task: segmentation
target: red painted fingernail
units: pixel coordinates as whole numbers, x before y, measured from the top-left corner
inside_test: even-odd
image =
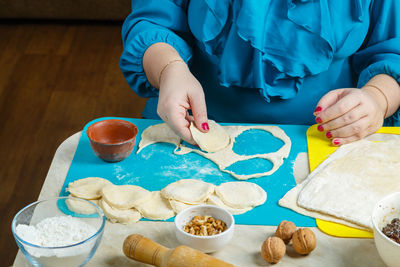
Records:
[[[202,128],[203,130],[208,131],[209,129],[209,127],[208,122],[207,124],[206,122],[202,124]]]
[[[314,113],[322,111],[322,107],[318,106],[317,107],[314,111]]]
[[[318,125],[318,128],[317,126],[318,131],[323,132],[324,130],[324,129],[322,125]]]
[[[332,135],[330,131],[329,130],[326,134],[326,137],[330,139],[331,137],[332,139]],[[336,141],[337,141],[337,140],[336,139]]]
[[[315,119],[317,123],[322,123],[322,119],[320,117],[316,117]]]
[[[333,142],[334,145],[339,145],[340,143],[340,141],[336,139],[334,139]]]

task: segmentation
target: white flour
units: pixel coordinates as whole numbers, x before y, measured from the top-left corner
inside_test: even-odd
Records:
[[[95,234],[96,230],[94,227],[79,219],[71,216],[57,216],[44,219],[35,225],[35,226],[20,224],[16,227],[16,234],[24,240],[32,244],[44,247],[61,247],[75,244],[85,240]],[[59,257],[72,256],[88,252],[89,247],[80,245],[74,248],[56,249],[53,250],[36,248],[25,246],[29,253],[36,257],[43,257],[55,256]]]

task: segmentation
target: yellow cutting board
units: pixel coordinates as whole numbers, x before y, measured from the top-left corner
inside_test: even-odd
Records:
[[[312,171],[331,154],[338,148],[332,145],[330,140],[325,137],[324,133],[317,130],[317,125],[312,125],[307,131],[307,139],[309,162],[310,171]],[[371,232],[350,227],[340,224],[326,221],[318,219],[316,219],[317,226],[323,232],[333,236],[342,237],[369,238],[373,238],[373,233]],[[400,127],[383,127],[376,133],[400,134]]]

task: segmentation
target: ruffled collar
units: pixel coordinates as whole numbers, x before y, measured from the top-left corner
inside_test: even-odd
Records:
[[[255,1],[247,0],[192,0],[197,6],[206,5],[206,9],[202,8],[204,20],[200,25],[193,24],[190,28],[201,46],[215,60],[219,67],[219,79],[222,86],[235,86],[260,89],[263,96],[268,100],[270,96],[279,96],[283,98],[290,98],[296,95],[302,84],[302,79],[306,76],[315,75],[328,70],[333,58],[336,47],[332,26],[328,0],[287,0],[286,2],[274,0]],[[351,14],[354,21],[362,21],[366,0],[354,0],[351,9]],[[247,42],[254,50],[245,57],[239,53],[245,53],[244,46]],[[241,42],[244,44],[234,45]]]

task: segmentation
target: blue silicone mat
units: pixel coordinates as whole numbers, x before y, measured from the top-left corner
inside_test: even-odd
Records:
[[[152,125],[162,122],[155,120],[124,118],[118,118],[132,122],[138,127],[139,131],[134,149],[131,155],[123,161],[115,163],[107,163],[98,158],[92,151],[86,132],[87,127],[95,122],[109,118],[98,118],[88,123],[84,128],[72,162],[60,194],[61,197],[70,194],[65,190],[69,183],[82,178],[91,177],[101,177],[109,180],[116,185],[127,184],[137,185],[151,191],[156,191],[177,180],[190,178],[198,179],[218,185],[223,182],[238,181],[229,174],[220,171],[214,163],[195,153],[191,153],[184,155],[173,155],[174,145],[166,143],[158,143],[150,145],[137,154],[137,147],[143,130]],[[278,205],[278,201],[288,191],[296,185],[293,175],[293,166],[295,159],[300,152],[307,152],[306,132],[309,126],[299,125],[277,125],[285,131],[292,141],[292,145],[289,157],[285,159],[283,164],[273,175],[247,180],[261,186],[267,193],[267,202],[244,214],[234,216],[237,224],[260,225],[277,225],[283,220],[290,220],[298,226],[309,227],[316,227],[315,219],[294,212]],[[279,149],[283,142],[267,132],[259,130],[249,130],[237,137],[233,149],[236,153],[244,155],[273,152]],[[239,162],[228,168],[242,174],[265,171],[273,167],[269,161],[262,159],[257,159],[248,161]],[[166,221],[173,221],[172,218]]]

